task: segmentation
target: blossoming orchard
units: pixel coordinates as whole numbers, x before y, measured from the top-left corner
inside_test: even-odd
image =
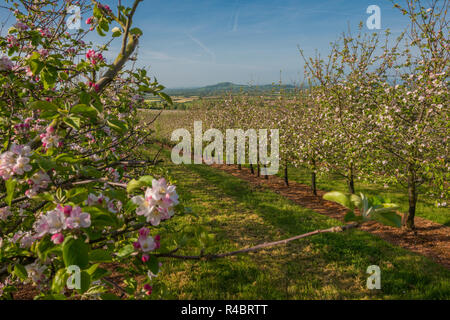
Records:
[[[112,261],[114,251],[116,260],[131,261],[136,265],[126,272],[131,279],[137,274],[158,274],[159,262],[152,254],[160,249],[160,238],[156,229],[147,227],[155,226],[172,217],[179,208],[176,187],[162,177],[156,178],[146,175],[139,178],[139,170],[152,162],[136,160],[136,150],[145,144],[150,133],[146,124],[138,124],[136,113],[143,93],[152,93],[170,101],[161,91],[163,87],[149,78],[144,69],[123,69],[126,61],[135,59],[135,51],[142,33],[138,28],[132,28],[132,18],[140,1],[136,1],[131,8],[119,7],[116,15],[106,4],[68,1],[63,6],[57,1],[29,4],[25,1],[7,1],[17,21],[1,39],[0,79],[2,96],[0,106],[1,151],[0,156],[0,248],[1,274],[0,295],[7,298],[19,282],[37,285],[41,297],[66,293],[66,282],[70,275],[66,268],[73,265],[81,269],[81,287],[74,290],[75,295],[103,293],[100,282],[106,271],[98,263]],[[101,36],[115,25],[114,37],[123,37],[123,45],[115,60],[108,61],[103,55],[110,48],[83,42],[84,37],[95,28]],[[66,5],[77,4],[92,15],[87,22],[91,27],[89,31],[69,32],[66,27]],[[152,293],[150,277],[128,294],[138,297]]]
[[[141,116],[146,97],[157,97],[166,108],[173,104],[164,87],[144,69],[136,67],[139,45],[143,32],[132,21],[143,0],[129,1],[114,8],[96,1],[39,1],[7,0],[6,5],[14,21],[0,37],[0,299],[13,299],[18,292],[32,288],[34,299],[156,299],[164,296],[162,287],[155,287],[154,280],[160,278],[167,261],[209,261],[280,245],[318,234],[338,233],[357,228],[370,220],[388,226],[415,229],[416,204],[421,197],[430,197],[438,207],[446,207],[448,202],[449,154],[449,43],[446,16],[447,0],[442,8],[436,2],[431,9],[420,6],[420,1],[408,0],[409,7],[397,6],[411,22],[411,33],[383,42],[380,35],[346,34],[332,46],[328,57],[308,57],[300,50],[305,63],[306,88],[268,102],[265,97],[229,96],[219,102],[212,100],[185,112],[183,117],[172,119],[158,129],[154,125],[160,113]],[[189,215],[188,229],[202,222],[184,202],[196,197],[190,185],[177,190],[178,181],[184,183],[182,175],[175,179],[156,158],[150,157],[147,149],[155,144],[155,134],[159,141],[167,143],[173,130],[191,126],[196,121],[203,121],[206,127],[220,129],[280,129],[280,159],[285,185],[290,183],[288,170],[291,166],[306,168],[311,175],[311,192],[317,196],[317,181],[321,175],[331,171],[345,178],[349,192],[328,192],[323,198],[346,207],[345,225],[322,228],[243,249],[227,247],[225,252],[203,251],[214,236],[203,232],[186,232],[200,239],[196,242],[175,238],[180,227],[175,220]],[[361,177],[383,185],[401,184],[408,199],[408,211],[398,212],[399,205],[354,191]],[[82,29],[70,30],[67,25],[67,7],[77,5],[83,14]],[[105,41],[101,43],[86,40],[93,35]],[[223,224],[219,218],[206,225]],[[177,254],[185,249],[196,254]],[[254,164],[249,164],[250,171],[256,175]],[[119,43],[118,49],[111,46],[113,40]],[[259,162],[256,169],[258,177],[261,170]],[[184,265],[186,274],[193,268]]]

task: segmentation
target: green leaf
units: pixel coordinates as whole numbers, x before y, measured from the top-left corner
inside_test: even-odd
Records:
[[[111,293],[104,293],[100,295],[100,298],[103,300],[119,300],[121,299],[117,296]]]
[[[91,277],[88,272],[84,271],[83,270],[80,274],[80,286],[81,288],[77,290],[78,292],[83,293],[84,293],[89,290],[91,283]]]
[[[157,94],[162,98],[167,101],[170,105],[173,105],[173,102],[170,96],[163,92],[158,92]]]
[[[89,177],[100,178],[103,176],[103,173],[94,167],[92,166],[83,166],[81,170],[81,173],[84,175]]]
[[[138,206],[139,205],[135,204],[132,200],[129,200],[126,204],[124,208],[125,212],[130,213],[134,211],[135,211]]]
[[[329,192],[324,195],[323,198],[323,199],[335,202],[340,204],[349,209],[353,210],[353,204],[351,201],[349,196],[341,192],[335,191],[331,192]]]
[[[63,246],[63,259],[66,266],[67,267],[74,265],[79,267],[81,269],[87,268],[89,261],[89,255],[88,257],[89,248],[87,244],[80,239],[74,239],[73,237],[69,237],[64,240]]]
[[[52,286],[52,291],[55,293],[61,293],[65,286],[69,275],[66,271],[66,268],[60,268],[56,273],[53,279]]]
[[[400,216],[393,212],[380,212],[374,211],[370,216],[370,218],[383,224],[386,225],[399,228],[401,227],[401,222],[402,220]]]
[[[143,183],[147,186],[152,186],[152,183],[154,179],[154,177],[149,175],[144,176],[140,177],[138,181]]]
[[[130,34],[136,35],[140,36],[143,35],[142,29],[141,31],[139,28],[134,28],[130,30]]]
[[[345,222],[354,221],[356,220],[356,216],[353,211],[349,211],[349,213],[348,211],[344,217],[344,220]]]
[[[95,18],[99,18],[102,17],[102,13],[100,9],[98,8],[97,4],[96,4],[93,9],[93,14]]]
[[[112,260],[112,255],[106,250],[101,249],[97,249],[92,251],[89,253],[89,260],[92,262],[111,262]]]
[[[101,36],[103,37],[107,35],[103,32],[103,31],[101,27],[98,25],[96,29],[97,33]]]
[[[29,107],[33,109],[33,110],[50,111],[57,112],[58,108],[56,105],[47,101],[37,101],[30,103]]]
[[[49,158],[41,157],[36,160],[40,168],[44,170],[44,171],[48,171],[56,167],[56,163]]]
[[[5,199],[5,202],[9,205],[7,206],[11,206],[15,191],[16,186],[17,184],[17,180],[10,178],[10,179],[6,181],[6,191],[7,195]]]
[[[79,117],[75,116],[71,116],[63,119],[64,123],[65,123],[69,126],[77,130],[80,130],[81,120]]]
[[[50,250],[54,248],[55,246],[54,244],[50,239],[48,235],[41,240],[39,242],[36,249],[37,249],[38,256],[40,260],[45,261]]]
[[[156,275],[158,274],[159,270],[159,262],[157,258],[153,256],[151,256],[149,260],[146,263],[146,264],[151,272]]]
[[[134,248],[132,244],[130,244],[125,246],[116,253],[117,256],[121,258],[128,256],[132,253],[134,252]]]
[[[77,205],[83,202],[87,199],[89,193],[87,189],[85,188],[75,188],[66,192],[66,198],[70,201]]]
[[[376,210],[374,211],[378,213],[389,212],[394,212],[394,211],[399,209],[399,206],[397,204],[391,203],[383,203],[381,208],[374,209]]]
[[[45,65],[43,63],[36,59],[32,59],[34,60],[29,61],[30,70],[31,70],[34,76],[38,75],[42,70]]]
[[[72,155],[65,153],[63,153],[59,155],[55,158],[56,163],[57,162],[73,163],[77,163],[83,160],[80,159],[78,159],[73,155]]]
[[[104,277],[109,275],[111,272],[105,269],[97,267],[95,270],[87,270],[88,272],[91,276],[91,280],[94,281],[98,280]]]
[[[111,30],[112,32],[112,37],[118,37],[122,35],[122,34],[121,30],[117,27],[116,27]]]
[[[91,100],[90,94],[85,91],[81,91],[80,96],[80,100],[81,104],[89,105]]]
[[[117,222],[115,218],[115,216],[106,209],[93,206],[83,208],[84,213],[85,212],[90,213],[91,217],[92,225],[95,227],[116,226]]]
[[[130,193],[131,193],[136,190],[142,188],[140,187],[146,186],[145,182],[132,179],[127,185],[127,192]]]
[[[109,30],[109,24],[107,20],[105,19],[101,19],[99,25],[103,31],[108,32]]]
[[[51,120],[57,118],[59,115],[60,114],[56,111],[43,111],[45,112],[40,112],[42,113],[38,116],[42,119]]]
[[[89,105],[83,104],[77,104],[71,108],[71,113],[74,114],[79,114],[84,115],[92,119],[95,119],[97,116],[98,111],[93,107]]]
[[[350,201],[353,203],[354,207],[359,208],[361,206],[362,202],[362,200],[360,196],[353,194],[351,194],[350,197]]]
[[[119,133],[123,133],[128,130],[128,128],[125,122],[118,120],[112,119],[107,121],[108,125],[114,130]]]
[[[41,300],[67,300],[67,297],[65,295],[61,294],[49,294],[51,295],[46,295],[40,296],[37,298],[34,299]]]
[[[28,278],[28,274],[26,268],[20,264],[16,264],[14,267],[14,273],[20,280],[24,281]]]

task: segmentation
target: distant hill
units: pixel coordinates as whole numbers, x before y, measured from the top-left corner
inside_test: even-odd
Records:
[[[183,96],[187,97],[192,96],[211,96],[220,95],[226,93],[231,93],[235,94],[240,93],[249,93],[253,94],[260,93],[280,92],[280,85],[269,85],[253,86],[236,84],[229,82],[224,82],[220,83],[203,87],[189,88],[170,89],[166,89],[163,91],[172,96]],[[296,86],[290,85],[282,85],[281,88],[287,91],[294,90]]]

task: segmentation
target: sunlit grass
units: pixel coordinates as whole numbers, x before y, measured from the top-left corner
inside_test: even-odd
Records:
[[[165,259],[161,273],[154,281],[154,289],[164,293],[163,297],[169,299],[450,299],[450,271],[426,258],[392,245],[373,235],[357,230],[348,232],[336,234],[325,234],[301,240],[270,250],[212,261],[184,261]],[[186,207],[190,207],[198,217],[187,214],[178,216],[168,222],[168,231],[161,230],[162,238],[167,234],[179,241],[187,235],[195,237],[199,228],[216,237],[206,247],[206,252],[223,252],[261,243],[285,238],[317,229],[338,225],[339,222],[299,206],[277,194],[263,189],[255,188],[237,178],[205,165],[185,165],[175,166],[168,161],[163,165],[168,167],[172,176],[176,179],[177,188]],[[367,277],[366,270],[369,265],[378,265],[381,269],[382,290],[367,290],[366,285]],[[179,253],[199,254],[198,246],[187,243],[188,248]]]
[[[358,181],[355,181],[355,185],[356,193],[361,192],[368,195],[378,195],[400,205],[400,212],[408,212],[408,198],[406,190],[400,186],[385,188],[382,186],[372,183],[366,183]],[[436,207],[433,199],[428,197],[419,195],[418,202],[416,208],[416,215],[423,218],[448,226],[450,226],[450,209],[448,208]],[[329,174],[317,178],[317,188],[326,191],[340,191],[347,192],[348,188],[344,178],[335,174]],[[300,183],[310,185],[311,178],[310,171],[304,168],[299,168],[289,167],[289,179]],[[280,169],[279,176],[281,177],[283,174]]]

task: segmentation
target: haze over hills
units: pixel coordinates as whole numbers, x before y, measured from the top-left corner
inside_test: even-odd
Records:
[[[281,85],[272,84],[255,86],[236,84],[229,82],[223,82],[218,84],[201,87],[187,88],[182,88],[166,89],[163,91],[170,95],[175,96],[207,96],[218,95],[226,93],[262,93],[279,92],[280,88],[287,91],[294,90],[296,87],[293,85]]]

